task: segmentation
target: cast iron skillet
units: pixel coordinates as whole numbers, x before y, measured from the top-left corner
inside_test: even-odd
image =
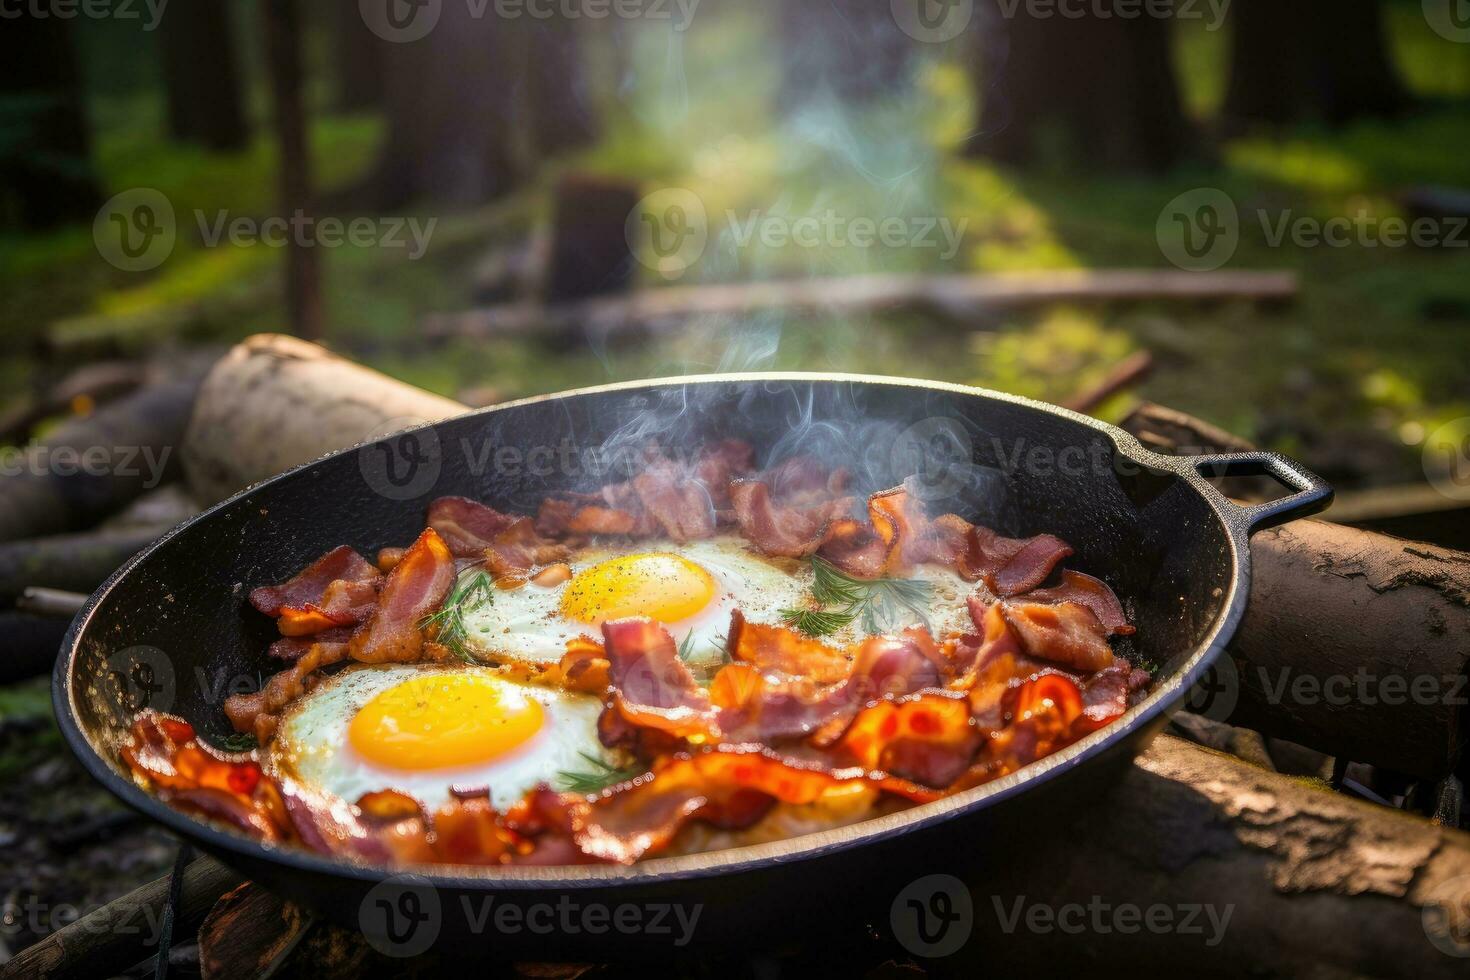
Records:
[[[1083,805],[1144,747],[1220,653],[1243,615],[1249,584],[1248,537],[1253,531],[1320,510],[1331,500],[1330,487],[1288,459],[1267,452],[1177,459],[1155,455],[1119,429],[1049,404],[953,385],[877,377],[753,374],[617,385],[525,400],[427,426],[330,456],[265,482],[183,525],[127,564],[94,595],[71,627],[55,671],[54,701],[61,730],[86,769],[124,801],[252,878],[353,927],[390,952],[414,953],[441,936],[486,952],[544,947],[550,928],[558,954],[607,956],[676,944],[688,931],[652,921],[662,902],[699,909],[694,945],[772,941],[866,907],[886,908],[898,885],[928,871],[955,869],[961,855],[992,863],[1039,847],[1038,825],[1050,813]],[[1014,775],[938,802],[839,829],[747,848],[648,861],[633,867],[459,869],[407,876],[256,843],[174,811],[135,785],[119,768],[115,748],[133,713],[145,705],[185,716],[207,737],[229,733],[220,703],[233,690],[252,689],[274,669],[263,655],[274,627],[244,602],[249,588],[285,579],[330,548],[347,542],[366,554],[415,537],[430,499],[452,493],[530,512],[550,489],[590,489],[615,476],[604,469],[650,437],[679,450],[711,437],[743,437],[758,446],[758,463],[808,451],[852,468],[866,490],[885,488],[918,470],[932,513],[952,510],[1013,535],[1054,532],[1077,549],[1068,566],[1103,577],[1121,596],[1139,630],[1130,651],[1162,666],[1152,694],[1119,722]],[[1293,492],[1282,499],[1246,508],[1226,500],[1201,473],[1273,476]],[[612,925],[574,910],[631,906],[643,911],[637,926]],[[486,897],[526,915],[484,917]]]

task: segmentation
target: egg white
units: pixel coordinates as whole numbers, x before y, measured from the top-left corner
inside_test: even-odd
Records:
[[[279,774],[291,777],[319,792],[353,803],[367,792],[391,789],[410,794],[431,810],[451,799],[451,787],[489,787],[492,801],[498,806],[508,806],[542,781],[554,785],[560,772],[586,771],[590,766],[583,754],[617,765],[620,760],[599,742],[596,725],[602,707],[597,698],[509,680],[492,670],[473,666],[403,665],[362,666],[341,672],[295,702],[283,718],[270,745],[268,764]],[[544,722],[540,730],[520,745],[493,760],[466,766],[409,770],[385,767],[362,757],[348,739],[348,728],[358,712],[378,694],[428,672],[476,674],[520,691],[543,706]]]
[[[569,563],[574,575],[605,560],[631,554],[658,553],[675,554],[700,566],[716,581],[716,594],[699,614],[664,624],[673,637],[691,650],[691,659],[720,658],[732,611],[739,609],[748,621],[773,624],[782,622],[782,610],[807,607],[813,574],[808,562],[766,557],[758,553],[739,535],[723,535],[678,546],[667,542],[632,542],[616,547],[604,546],[579,552]],[[559,662],[569,641],[584,635],[601,640],[599,627],[565,618],[560,607],[568,582],[546,589],[529,583],[508,590],[494,589],[491,600],[465,612],[465,645],[477,660],[540,669]],[[974,631],[964,599],[975,587],[948,569],[920,566],[907,575],[931,583],[932,591],[926,617],[902,609],[890,625],[892,630],[927,622],[936,635]],[[858,621],[824,639],[831,645],[843,646],[858,642],[866,635]]]

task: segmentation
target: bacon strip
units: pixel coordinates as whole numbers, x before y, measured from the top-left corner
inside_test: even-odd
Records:
[[[831,683],[847,679],[853,664],[843,653],[817,640],[806,637],[789,628],[751,622],[737,609],[732,612],[730,628],[727,635],[727,650],[733,660],[751,665],[763,673],[775,673],[795,677],[805,677],[816,683]]]
[[[440,608],[451,591],[456,577],[454,560],[448,545],[433,528],[428,528],[419,537],[389,574],[380,594],[376,609],[354,634],[348,645],[348,655],[362,663],[413,662],[423,653],[425,639],[420,623]]]
[[[330,587],[336,582],[357,583],[370,583],[381,579],[381,572],[351,547],[343,545],[327,553],[289,580],[278,585],[257,588],[250,593],[249,601],[259,612],[272,617],[280,616],[285,608],[302,609],[309,605],[321,605]]]
[[[999,607],[1008,624],[1017,634],[1025,652],[1034,657],[1059,663],[1083,672],[1094,672],[1112,665],[1114,656],[1106,638],[1106,630],[1090,608],[1074,601],[1051,604],[1012,601],[1000,602]]]
[[[606,622],[602,628],[612,694],[610,711],[635,728],[653,730],[678,739],[711,738],[718,734],[716,714],[707,692],[700,688],[688,667],[680,658],[674,640],[665,629],[651,619],[636,617]]]
[[[478,502],[462,497],[450,497],[437,498],[429,506],[427,523],[442,539],[455,558],[482,558],[485,551],[500,534],[522,519],[507,515]]]
[[[1107,584],[1092,576],[1065,569],[1062,574],[1062,583],[1055,587],[1029,590],[1023,594],[1026,602],[1043,603],[1055,603],[1072,602],[1083,605],[1090,609],[1107,631],[1113,635],[1127,635],[1135,632],[1135,628],[1129,624],[1118,597]]]
[[[765,554],[780,557],[804,557],[817,551],[826,541],[831,524],[851,512],[855,501],[845,493],[849,475],[844,469],[829,473],[810,457],[795,457],[751,479],[730,482],[727,492],[741,533]]]

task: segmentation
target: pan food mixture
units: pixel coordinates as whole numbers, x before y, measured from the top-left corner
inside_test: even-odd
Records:
[[[430,505],[426,529],[409,547],[384,549],[373,563],[346,545],[328,553],[285,583],[256,588],[249,600],[282,634],[268,653],[283,666],[258,692],[229,698],[225,713],[251,749],[231,753],[205,743],[183,719],[149,712],[137,717],[121,755],[137,779],[173,806],[261,839],[349,859],[390,865],[617,863],[792,837],[944,797],[1010,773],[1110,723],[1143,695],[1150,675],[1114,653],[1108,638],[1133,632],[1114,593],[1102,581],[1060,566],[1072,549],[1053,535],[1011,540],[951,514],[931,517],[908,485],[858,500],[848,493],[849,475],[802,456],[756,472],[749,445],[725,441],[681,462],[652,449],[639,475],[591,494],[562,494],[544,500],[536,517],[509,515],[465,498],[443,498]]]

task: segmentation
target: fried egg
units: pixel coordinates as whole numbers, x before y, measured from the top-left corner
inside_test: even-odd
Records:
[[[557,663],[571,640],[584,635],[599,639],[602,622],[632,616],[645,616],[660,622],[694,660],[720,654],[735,608],[752,622],[781,623],[787,610],[808,607],[813,577],[811,565],[804,561],[768,558],[753,551],[739,535],[725,535],[681,545],[660,543],[655,550],[631,544],[621,549],[604,547],[582,551],[571,560],[572,576],[551,588],[529,583],[491,590],[490,598],[463,613],[465,645],[477,659],[537,669]],[[974,587],[947,569],[926,566],[910,574],[931,584],[927,610],[900,609],[888,625],[894,628],[925,622],[938,634],[973,630],[964,599]],[[826,638],[838,647],[860,640],[865,634],[859,621]]]
[[[407,793],[432,809],[450,800],[452,788],[489,788],[494,803],[507,806],[541,782],[555,783],[559,773],[588,770],[589,756],[615,766],[619,760],[599,743],[596,726],[601,704],[593,697],[513,681],[490,669],[471,666],[382,665],[360,667],[339,673],[297,701],[282,719],[270,749],[270,763],[282,776],[290,776],[320,792],[354,803],[367,792],[392,789]]]

